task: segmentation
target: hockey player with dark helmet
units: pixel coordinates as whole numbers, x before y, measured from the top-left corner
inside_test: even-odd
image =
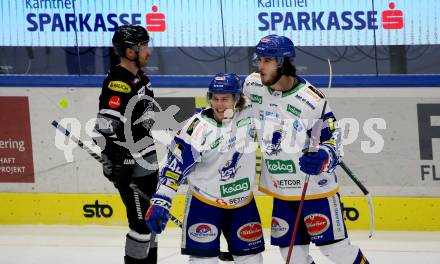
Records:
[[[272,34],[265,37],[260,40],[256,47],[254,58],[254,62],[255,66],[258,64],[258,60],[262,58],[275,58],[277,63],[277,67],[276,76],[270,76],[273,78],[263,78],[266,73],[259,72],[262,76],[262,80],[264,85],[272,85],[278,82],[283,75],[290,76],[296,76],[296,69],[293,63],[295,56],[295,50],[293,42],[289,38]]]
[[[96,142],[101,142],[101,156],[107,165],[102,167],[104,176],[113,183],[118,192],[125,207],[129,230],[126,235],[124,264],[157,264],[157,238],[146,225],[142,217],[149,208],[149,204],[145,202],[140,202],[139,194],[131,189],[130,184],[134,184],[147,195],[151,196],[156,189],[158,181],[158,168],[157,155],[151,135],[151,128],[154,123],[154,94],[152,85],[149,78],[141,68],[147,65],[150,54],[148,43],[150,38],[146,29],[137,25],[122,25],[116,29],[112,40],[115,51],[120,59],[120,63],[111,67],[103,83],[99,100],[99,107],[95,127],[98,136],[94,137]],[[143,122],[139,125],[135,122],[142,117]]]
[[[150,53],[148,51],[148,57],[144,58],[140,52],[143,46],[147,47],[150,40],[149,34],[145,28],[141,26],[137,25],[122,25],[117,28],[112,39],[112,43],[114,48],[115,53],[121,58],[124,58],[135,62],[137,67],[141,68],[145,66]],[[128,48],[132,51],[127,51]]]

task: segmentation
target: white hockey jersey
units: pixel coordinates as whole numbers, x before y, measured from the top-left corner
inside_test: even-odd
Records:
[[[173,198],[179,185],[187,178],[190,192],[200,200],[211,205],[222,208],[235,208],[243,206],[251,201],[255,184],[256,158],[255,151],[256,147],[255,136],[251,107],[249,106],[243,110],[235,114],[233,118],[220,124],[212,118],[212,109],[209,108],[193,116],[176,136],[170,146],[169,156],[166,164],[162,170],[160,179],[161,183],[157,193]]]
[[[256,124],[258,139],[263,157],[259,190],[267,194],[283,200],[300,200],[302,189],[306,175],[299,168],[299,159],[302,155],[302,151],[310,145],[310,135],[312,127],[322,115],[325,99],[324,95],[304,79],[298,78],[299,83],[290,89],[283,92],[275,91],[261,83],[260,75],[254,72],[245,79],[244,92],[252,101],[254,116],[258,117]],[[334,128],[335,118],[327,103],[323,118],[324,124],[321,133],[321,141],[319,147],[324,149],[329,153],[330,159],[329,164],[325,172],[317,176],[311,175],[305,199],[316,199],[330,196],[336,193],[339,189],[336,176],[333,171],[340,158],[338,148],[341,144],[335,140],[336,132]]]

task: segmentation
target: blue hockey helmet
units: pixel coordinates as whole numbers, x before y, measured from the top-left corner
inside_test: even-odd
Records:
[[[242,93],[242,87],[240,79],[235,73],[217,73],[209,85],[208,94],[218,93],[225,94],[229,94],[238,95]]]
[[[288,38],[283,36],[279,36],[274,34],[272,34],[262,38],[257,45],[255,53],[256,57],[261,57],[284,58],[289,58],[292,62],[295,55],[295,51],[293,42]]]

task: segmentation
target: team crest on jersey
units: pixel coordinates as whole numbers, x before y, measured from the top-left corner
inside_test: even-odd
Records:
[[[284,137],[285,137],[285,133],[284,131],[280,129],[273,132],[272,137],[270,140],[264,140],[264,142],[267,146],[266,150],[264,151],[269,155],[276,155],[282,151],[281,147],[281,143]]]
[[[219,171],[221,177],[220,178],[221,181],[227,181],[227,180],[235,178],[235,176],[237,172],[241,167],[238,163],[243,153],[235,152],[232,157],[232,159],[227,161],[226,163]]]
[[[303,126],[300,120],[296,119],[293,123],[293,127],[296,131],[301,132],[303,130]]]

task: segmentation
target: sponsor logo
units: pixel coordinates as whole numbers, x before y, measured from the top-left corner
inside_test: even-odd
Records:
[[[280,218],[274,217],[272,218],[271,229],[271,236],[275,238],[279,238],[287,234],[289,227],[288,223],[284,220]]]
[[[253,94],[250,95],[251,102],[255,103],[262,104],[262,96],[257,95]]]
[[[119,108],[121,104],[121,100],[120,97],[116,96],[112,96],[109,101],[109,103],[108,103],[110,108],[114,109]]]
[[[158,13],[158,7],[155,5],[152,6],[152,11],[153,13],[146,14],[146,29],[150,32],[162,32],[166,31],[166,21],[165,14],[161,13]]]
[[[298,94],[296,94],[295,97],[296,98],[307,105],[308,106],[312,109],[314,110],[316,109],[315,105],[310,102],[310,101]]]
[[[242,119],[236,122],[237,129],[238,128],[249,124],[251,124],[251,118],[249,117]]]
[[[215,202],[220,205],[224,206],[228,206],[229,205],[224,199],[218,198],[217,198]]]
[[[248,178],[244,178],[236,181],[232,183],[226,184],[220,186],[220,192],[222,197],[226,197],[238,194],[249,190],[250,188],[250,183]]]
[[[282,180],[273,180],[273,185],[275,188],[284,189],[295,188],[299,188],[301,183],[301,181],[299,180],[288,179],[284,179]]]
[[[296,170],[294,162],[291,160],[272,160],[266,159],[265,162],[269,172],[273,174],[284,174],[288,173],[295,174]]]
[[[115,91],[123,93],[130,93],[131,91],[131,87],[127,84],[125,82],[119,81],[111,81],[108,86],[109,89]]]
[[[146,94],[145,91],[145,86],[143,86],[143,87],[139,89],[137,93],[138,97],[141,97]]]
[[[320,214],[309,214],[311,215],[307,215],[304,219],[305,224],[309,234],[313,236],[319,235],[323,233],[328,229],[330,225],[330,221],[329,219],[326,215]]]
[[[172,180],[167,180],[165,186],[166,186],[174,190],[175,191],[179,190],[178,189],[178,183],[177,185],[176,181]]]
[[[259,113],[259,119],[262,120],[275,119],[279,119],[280,115],[279,113],[271,111],[266,111],[260,110]]]
[[[99,204],[98,199],[97,201],[96,199],[94,204],[86,204],[83,206],[84,216],[88,218],[96,217],[98,218],[102,217],[107,218],[111,217],[113,213],[113,210],[111,206],[106,204]]]
[[[123,164],[126,165],[134,165],[135,164],[135,160],[133,159],[124,159],[124,160]]]
[[[235,146],[237,139],[237,137],[236,136],[232,136],[232,137],[228,139],[226,143],[224,144],[220,150],[222,152],[226,152],[228,151]]]
[[[289,104],[288,103],[287,110],[287,111],[298,117],[300,117],[301,111],[301,110]]]
[[[343,211],[345,215],[345,218],[349,220],[350,221],[354,221],[358,220],[360,214],[358,210],[356,208],[352,207],[343,207]]]
[[[165,174],[165,176],[172,179],[176,181],[179,179],[180,176],[181,175],[174,172],[167,170]]]
[[[229,204],[232,205],[237,205],[245,201],[248,201],[246,200],[250,197],[248,196],[243,196],[245,197],[240,197],[229,199]]]
[[[418,127],[419,141],[420,160],[425,164],[420,165],[421,180],[423,181],[431,179],[434,181],[440,181],[440,175],[438,172],[438,168],[435,163],[439,161],[438,157],[434,158],[434,152],[433,143],[436,139],[440,138],[440,126],[434,124],[432,120],[436,117],[440,117],[440,104],[417,104]]]
[[[224,137],[222,136],[218,138],[214,141],[214,142],[210,144],[210,148],[213,149],[217,148],[223,141]]]
[[[322,187],[328,184],[328,180],[327,179],[323,179],[319,181],[318,180],[318,184],[321,188]]]
[[[207,223],[197,223],[189,227],[188,232],[189,237],[193,240],[197,242],[203,243],[207,243],[211,242],[215,240],[218,234],[218,230],[217,227],[211,224]]]
[[[39,31],[40,32],[48,31],[55,32],[71,32],[75,31],[84,32],[114,32],[118,26],[125,24],[142,25],[142,13],[91,13],[83,13],[73,12],[74,7],[73,2],[76,0],[54,0],[50,1],[46,0],[42,1],[38,0],[23,0],[25,9],[36,10],[49,10],[46,12],[29,12],[26,14],[27,30],[31,32]],[[146,29],[150,32],[162,32],[166,31],[166,18],[164,13],[160,13],[157,6],[153,5],[151,8],[152,13],[147,13],[145,16]]]
[[[263,87],[262,83],[261,83],[257,81],[249,81],[251,82],[246,82],[246,86],[252,86]]]
[[[256,17],[260,23],[259,31],[275,31],[279,30],[286,31],[322,31],[341,30],[346,31],[359,30],[374,30],[378,29],[377,20],[378,12],[371,10],[342,10],[338,12],[329,10],[321,11],[314,11],[308,12],[303,8],[296,12],[259,12]],[[387,30],[393,30],[404,28],[403,17],[403,12],[400,10],[395,10],[395,3],[390,1],[389,6],[390,10],[384,10],[381,14],[381,20],[383,28]],[[290,7],[291,10],[297,10],[297,7],[307,7],[307,1],[273,1],[257,0],[257,7],[260,9],[267,9],[271,11],[277,8]]]
[[[381,15],[382,27],[387,30],[395,30],[402,29],[404,26],[404,16],[402,10],[394,10],[395,8],[395,3],[390,1],[389,6],[390,10],[387,10],[383,11]]]
[[[261,224],[257,222],[253,222],[245,224],[238,229],[237,234],[238,238],[244,241],[249,242],[253,242],[258,240],[262,238],[263,235],[262,228]]]

